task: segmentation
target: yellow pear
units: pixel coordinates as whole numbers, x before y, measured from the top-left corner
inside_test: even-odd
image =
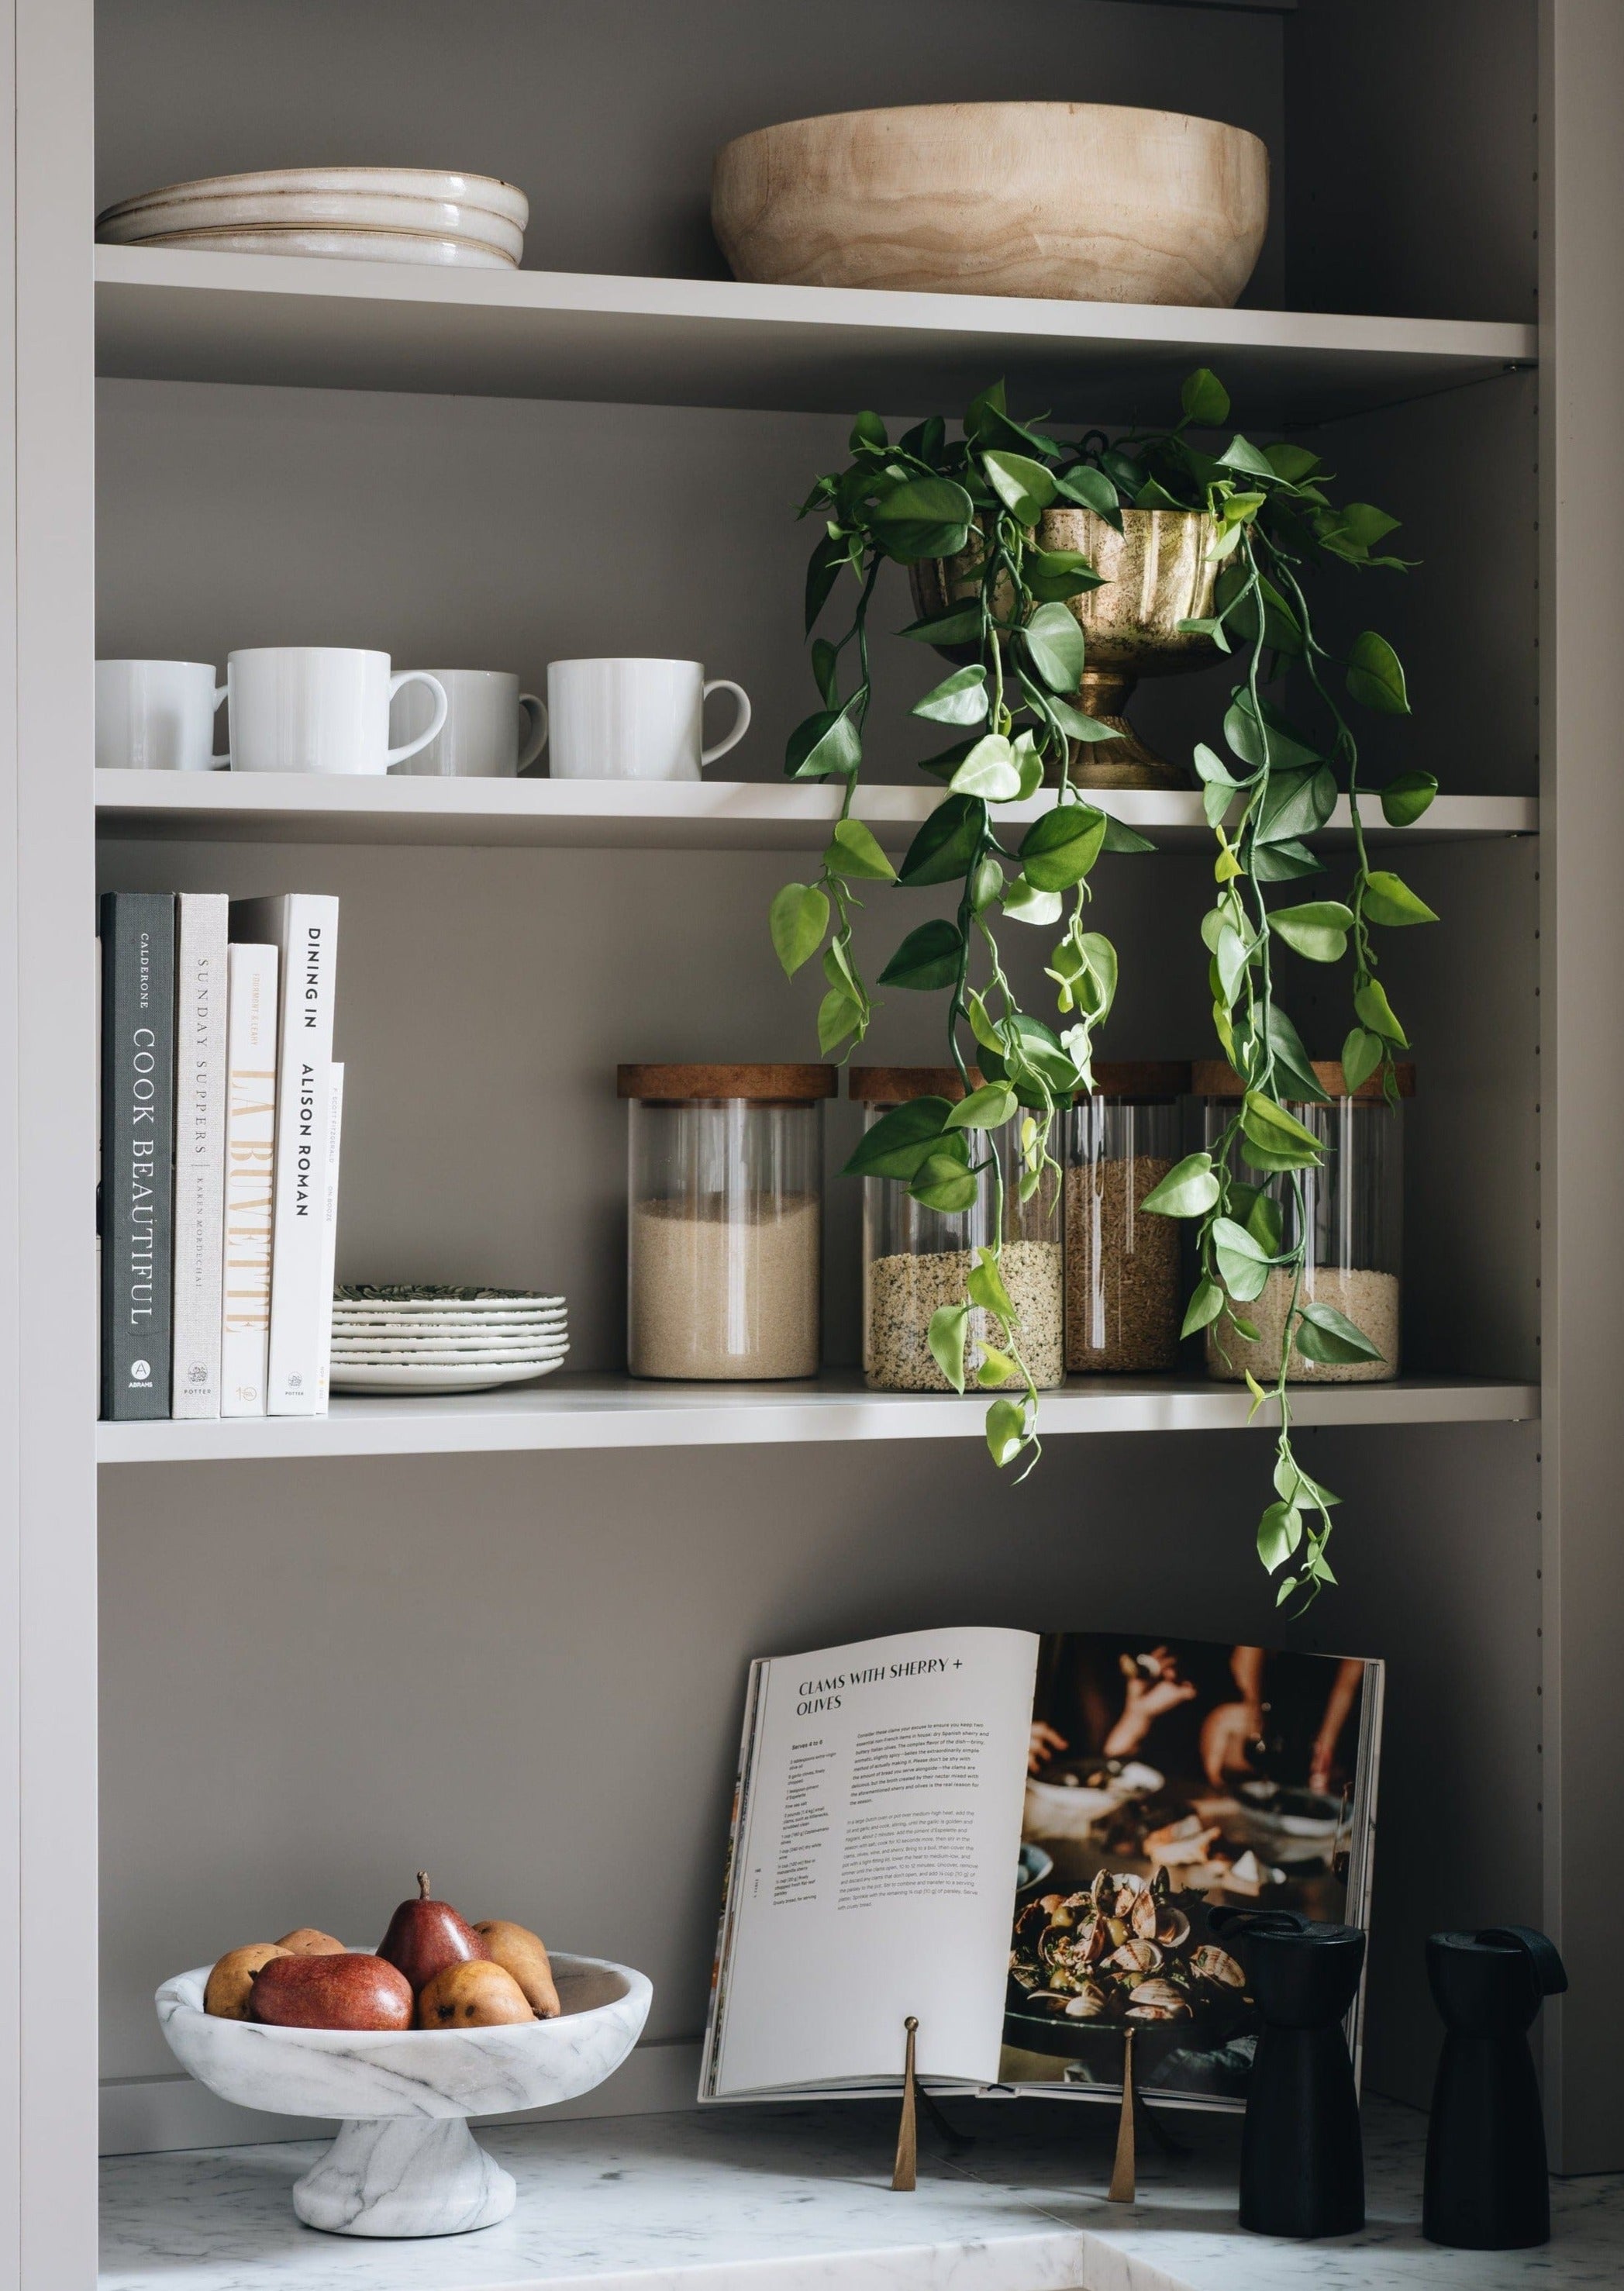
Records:
[[[485,1943],[490,1959],[508,1972],[518,1984],[538,2018],[559,2017],[561,2008],[546,1949],[538,1934],[512,1921],[489,1920],[477,1924],[474,1928]]]
[[[246,2021],[251,2017],[249,2005],[254,1977],[266,1963],[289,1953],[281,1944],[256,1943],[237,1948],[225,1954],[213,1967],[205,1988],[205,2012],[213,2016]]]
[[[282,1936],[277,1945],[278,1949],[293,1955],[305,1956],[346,1954],[346,1944],[329,1934],[314,1927],[301,1926]]]
[[[422,1988],[417,2001],[417,2025],[428,2030],[491,2026],[528,2022],[535,2016],[517,1982],[499,1965],[483,1958],[452,1963],[435,1974]]]

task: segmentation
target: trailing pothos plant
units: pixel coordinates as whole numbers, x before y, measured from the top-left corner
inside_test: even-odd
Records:
[[[1036,1458],[1038,1399],[999,1268],[1008,1186],[1026,1200],[1057,1170],[1050,1143],[1057,1111],[1090,1086],[1092,1041],[1116,993],[1115,951],[1086,924],[1091,872],[1103,852],[1149,849],[1072,785],[1073,744],[1114,736],[1075,704],[1085,660],[1083,634],[1066,600],[1099,583],[1085,556],[1039,545],[1041,512],[1056,502],[1087,507],[1120,531],[1124,508],[1193,511],[1210,519],[1210,556],[1219,566],[1210,617],[1189,623],[1235,663],[1222,744],[1194,750],[1207,819],[1216,839],[1215,896],[1201,929],[1218,1041],[1242,1085],[1235,1113],[1213,1148],[1181,1161],[1144,1205],[1194,1222],[1200,1273],[1183,1331],[1258,1338],[1245,1311],[1275,1276],[1290,1283],[1280,1366],[1274,1497],[1258,1523],[1258,1548],[1284,1601],[1334,1580],[1326,1555],[1334,1496],[1296,1462],[1286,1375],[1291,1358],[1341,1363],[1378,1357],[1371,1339],[1334,1308],[1305,1297],[1305,1172],[1322,1165],[1324,1148],[1291,1107],[1327,1100],[1276,988],[1276,953],[1349,967],[1353,1022],[1341,1053],[1347,1089],[1378,1076],[1395,1098],[1394,1054],[1407,1040],[1379,977],[1375,930],[1436,920],[1396,874],[1368,864],[1356,738],[1341,699],[1382,714],[1409,712],[1403,668],[1386,639],[1366,630],[1339,661],[1315,634],[1304,576],[1323,561],[1401,570],[1403,560],[1376,553],[1397,521],[1366,503],[1335,503],[1319,458],[1290,441],[1258,447],[1239,434],[1212,454],[1193,435],[1228,425],[1228,394],[1204,368],[1186,380],[1178,424],[1166,431],[1065,440],[1009,416],[1001,386],[974,400],[955,438],[936,417],[892,441],[875,414],[857,418],[846,470],[818,478],[801,511],[824,522],[807,576],[809,635],[846,574],[856,591],[845,632],[811,643],[821,707],[790,736],[787,773],[842,780],[845,798],[816,881],[785,886],[772,904],[771,937],[790,976],[821,951],[826,985],[817,1020],[824,1054],[862,1041],[874,1007],[852,950],[860,882],[957,887],[956,912],[911,929],[880,973],[880,985],[946,993],[947,1046],[966,1096],[912,1101],[874,1122],[846,1168],[898,1182],[929,1208],[965,1210],[988,1174],[995,1207],[992,1245],[976,1252],[963,1299],[932,1317],[930,1347],[947,1380],[961,1392],[971,1308],[994,1314],[1006,1341],[986,1348],[976,1381],[993,1389],[986,1438],[997,1464]],[[921,767],[947,785],[896,871],[853,812],[872,686],[867,615],[882,564],[959,559],[953,601],[903,634],[969,656],[915,703],[913,714],[960,736]],[[1058,1028],[1022,1009],[999,953],[1002,920],[1059,930],[1046,972],[1055,985]],[[1276,888],[1322,872],[1306,839],[1330,819],[1340,793],[1349,799],[1355,860],[1346,898],[1282,899]],[[1437,783],[1419,771],[1389,782],[1379,797],[1389,824],[1409,824],[1431,803]],[[1048,777],[1057,792],[1017,843],[998,832],[998,808],[1033,798]],[[1017,1166],[1006,1170],[993,1134],[1020,1111]],[[1248,1371],[1256,1406],[1270,1396]]]

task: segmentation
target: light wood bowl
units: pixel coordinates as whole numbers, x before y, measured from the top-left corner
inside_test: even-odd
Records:
[[[1254,269],[1268,219],[1268,158],[1265,144],[1250,132],[1214,121],[1158,110],[1097,104],[992,103],[912,107],[831,115],[757,130],[723,147],[713,162],[712,223],[736,277],[753,282],[1220,307],[1233,306]]]

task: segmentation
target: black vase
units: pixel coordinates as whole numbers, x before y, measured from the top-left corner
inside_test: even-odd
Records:
[[[1553,1943],[1532,1928],[1504,1927],[1430,1935],[1426,1948],[1429,1984],[1446,2031],[1435,2079],[1426,2159],[1423,2233],[1439,2245],[1480,2250],[1524,2248],[1549,2240],[1549,2201],[1542,2110],[1527,2033],[1544,1997],[1567,1989],[1566,1973]]]
[[[1342,2024],[1356,1994],[1364,1957],[1365,1935],[1355,1927],[1306,1920],[1295,1913],[1219,1909],[1211,1916],[1213,1926],[1234,1932],[1264,2024],[1250,2081],[1242,2151],[1239,2218],[1242,2229],[1300,2240],[1354,2233],[1364,2224],[1364,2192],[1361,2130],[1352,2068]]]

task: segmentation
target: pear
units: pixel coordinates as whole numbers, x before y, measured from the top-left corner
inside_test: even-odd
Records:
[[[561,2008],[546,1949],[538,1934],[517,1923],[502,1919],[478,1922],[473,1928],[482,1940],[491,1960],[512,1975],[538,2018],[559,2016]]]
[[[417,1871],[418,1896],[401,1902],[396,1910],[376,1954],[400,1970],[417,1993],[443,1968],[458,1963],[484,1958],[487,1953],[480,1938],[449,1903],[431,1898],[428,1874]]]
[[[417,2022],[421,2028],[433,2030],[502,2025],[530,2022],[536,2016],[515,1978],[499,1965],[486,1960],[463,1960],[444,1966],[424,1987],[417,1999]]]
[[[273,2026],[354,2030],[403,2030],[412,2026],[413,1998],[409,1984],[400,1971],[376,1956],[342,1951],[301,1957],[285,1953],[271,1957],[253,1978],[250,2003],[250,2018]]]
[[[282,1936],[276,1946],[291,1954],[307,1956],[346,1953],[346,1944],[332,1935],[314,1927],[301,1926]]]
[[[255,1943],[228,1951],[213,1967],[205,1990],[205,2012],[212,2016],[247,2022],[254,1977],[267,1962],[286,1953],[282,1944]]]

